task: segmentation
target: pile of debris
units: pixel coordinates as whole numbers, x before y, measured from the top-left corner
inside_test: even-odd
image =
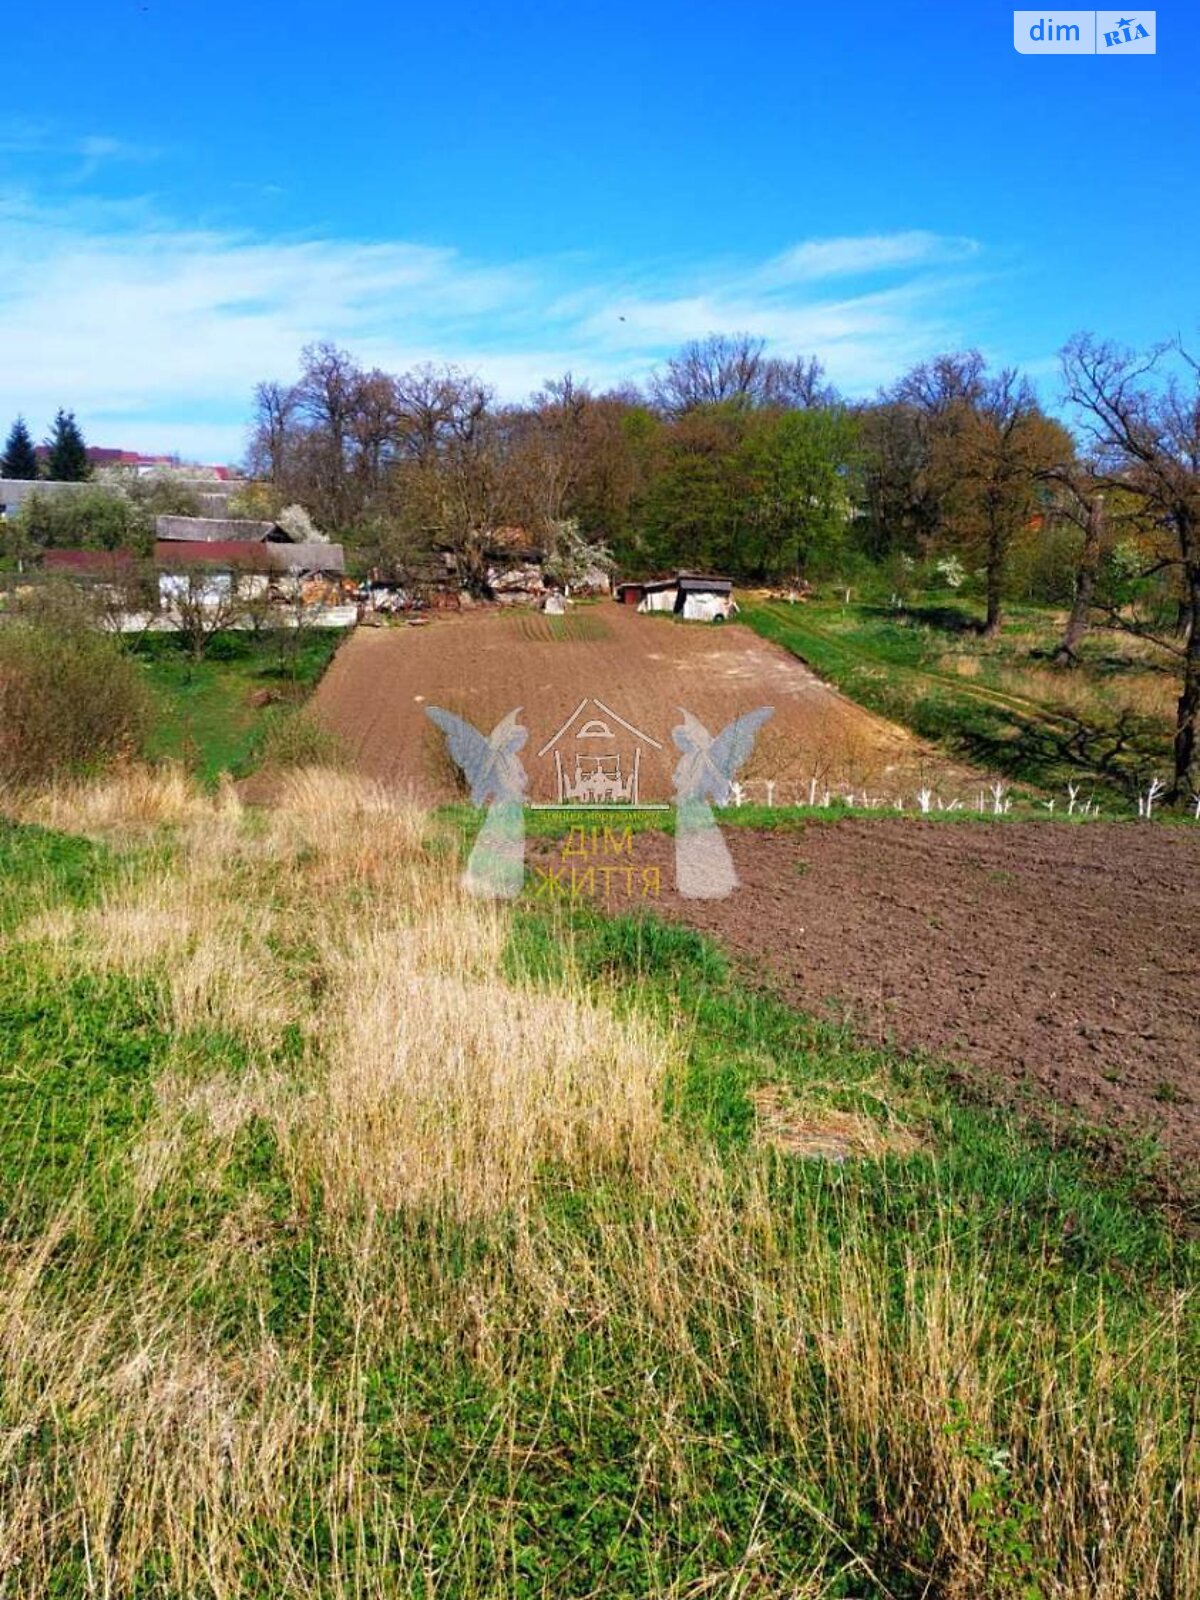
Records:
[[[489,565],[486,574],[486,582],[492,598],[499,604],[506,605],[537,602],[543,599],[548,589],[540,563],[527,562],[511,566]]]

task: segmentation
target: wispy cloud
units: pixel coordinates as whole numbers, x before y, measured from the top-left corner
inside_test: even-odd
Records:
[[[101,169],[116,163],[144,164],[159,159],[162,153],[160,146],[137,143],[105,133],[67,133],[52,121],[8,118],[0,120],[0,155],[22,158],[27,162],[49,162],[53,168],[52,177],[70,185],[90,181]]]
[[[16,191],[0,194],[0,420],[20,409],[40,428],[58,405],[73,406],[94,440],[229,457],[240,452],[251,390],[258,379],[292,374],[302,345],[324,337],[345,344],[367,363],[398,370],[419,360],[452,360],[478,371],[507,395],[518,397],[567,367],[600,385],[641,378],[678,342],[716,330],[746,330],[763,338],[773,352],[820,355],[833,379],[852,392],[867,392],[908,362],[960,337],[959,320],[981,276],[977,244],[916,230],[887,235],[806,240],[766,260],[640,264],[615,273],[579,256],[484,264],[454,249],[406,242],[260,236],[174,226],[145,201],[110,202],[79,197],[54,207]],[[98,137],[76,149],[81,159],[119,159],[118,141]]]
[[[839,278],[872,276],[907,269],[962,262],[979,254],[978,242],[960,237],[943,236],[920,229],[887,234],[805,241],[766,262],[755,276],[761,289],[784,288],[797,284]]]

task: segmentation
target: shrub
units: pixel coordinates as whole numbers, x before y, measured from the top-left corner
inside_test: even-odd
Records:
[[[15,620],[0,630],[0,780],[28,786],[58,776],[98,772],[120,759],[141,754],[151,718],[150,694],[134,663],[114,640],[79,623],[59,619],[55,622]]]
[[[284,768],[339,767],[347,763],[347,754],[344,744],[337,734],[325,727],[307,710],[282,714],[272,725],[263,741],[262,754],[264,765]]]
[[[280,511],[277,519],[278,523],[296,542],[305,543],[315,542],[328,543],[327,537],[315,527],[306,509],[298,504],[292,504]]]
[[[1029,531],[1014,543],[1009,562],[1009,589],[1012,598],[1055,606],[1069,606],[1073,600],[1082,542],[1082,534],[1072,524],[1052,523]]]
[[[936,581],[946,588],[956,591],[962,587],[967,575],[959,558],[952,554],[937,560],[934,564],[934,573]]]

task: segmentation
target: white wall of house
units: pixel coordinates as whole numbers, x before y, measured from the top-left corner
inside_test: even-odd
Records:
[[[159,589],[160,603],[168,610],[175,608],[180,601],[187,599],[190,593],[195,594],[201,604],[215,608],[225,603],[232,593],[232,574],[215,572],[207,575],[192,589],[192,579],[187,575],[163,572],[159,576]]]

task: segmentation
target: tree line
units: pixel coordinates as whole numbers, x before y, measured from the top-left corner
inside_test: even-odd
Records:
[[[951,352],[916,365],[868,402],[849,403],[837,394],[815,358],[770,358],[761,340],[737,333],[693,341],[667,360],[646,385],[598,392],[571,374],[547,381],[525,404],[504,403],[477,377],[451,365],[424,365],[398,375],[367,368],[329,343],[305,348],[295,382],[265,381],[256,390],[247,464],[258,484],[242,493],[237,510],[255,516],[303,504],[323,530],[345,542],[353,562],[406,582],[436,547],[453,550],[467,587],[483,590],[496,529],[519,526],[564,572],[602,545],[629,576],[681,568],[719,570],[748,583],[850,582],[866,572],[902,599],[915,571],[953,568],[981,603],[980,629],[997,632],[1008,600],[1035,570],[1040,592],[1070,610],[1057,658],[1071,666],[1085,631],[1097,622],[1144,634],[1176,659],[1183,681],[1175,738],[1175,791],[1200,792],[1200,368],[1178,340],[1137,356],[1089,336],[1077,336],[1062,353],[1062,400],[1073,427],[1046,412],[1028,380],[1014,368],[992,370],[978,351]],[[156,513],[191,510],[177,487],[153,483],[62,498],[32,497],[5,544],[149,549]],[[85,444],[72,413],[61,411],[46,447],[45,475],[71,481],[91,475]],[[5,477],[38,476],[42,462],[19,418],[0,462]]]
[[[1081,334],[1062,352],[1062,397],[1073,427],[1046,411],[1028,379],[1014,368],[993,369],[977,351],[951,352],[918,364],[868,402],[850,403],[838,395],[815,358],[773,359],[752,336],[715,334],[688,344],[663,364],[646,385],[598,392],[572,374],[548,381],[524,404],[503,403],[479,378],[452,365],[423,365],[398,375],[364,367],[327,342],[304,349],[296,382],[264,381],[255,392],[248,467],[278,503],[300,502],[365,561],[400,579],[434,546],[455,550],[468,585],[483,586],[493,530],[511,524],[528,531],[549,555],[571,534],[604,543],[631,576],[677,567],[720,570],[744,581],[793,584],[871,568],[894,575],[898,590],[915,562],[952,561],[980,592],[983,632],[999,630],[1017,569],[1040,561],[1070,614],[1058,658],[1069,666],[1085,629],[1096,620],[1144,632],[1177,656],[1184,681],[1176,740],[1176,790],[1200,791],[1200,370],[1177,340],[1139,356]]]
[[[490,388],[457,368],[424,366],[399,375],[361,369],[349,354],[326,344],[306,348],[295,384],[263,383],[256,390],[249,467],[280,500],[300,501],[346,542],[402,577],[407,561],[435,544],[457,550],[469,580],[480,580],[487,537],[497,526],[519,525],[551,549],[566,522],[610,547],[624,567],[636,575],[676,566],[719,569],[745,581],[778,582],[825,576],[856,560],[954,552],[986,573],[986,627],[1000,626],[1012,547],[1033,518],[1056,501],[1055,470],[1071,470],[1077,453],[1070,431],[1043,411],[1029,383],[1012,368],[992,373],[978,352],[947,355],[915,367],[871,404],[850,406],[833,390],[815,358],[786,361],[766,356],[761,339],[718,335],[685,346],[654,376],[644,393],[630,387],[598,394],[570,374],[548,382],[524,405],[499,404]]]
[[[0,478],[20,480],[45,479],[62,482],[83,482],[92,478],[92,468],[85,439],[73,412],[61,408],[56,414],[50,433],[45,441],[43,457],[39,455],[23,416],[18,415],[9,431],[0,460]]]

